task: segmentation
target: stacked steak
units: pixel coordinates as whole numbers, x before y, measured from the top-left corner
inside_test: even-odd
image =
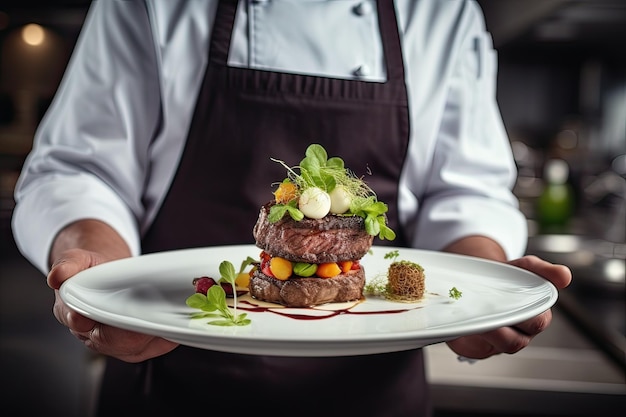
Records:
[[[361,299],[365,280],[364,270],[358,261],[369,251],[374,238],[365,231],[363,218],[356,216],[348,216],[328,215],[321,219],[305,219],[297,222],[287,215],[275,223],[270,223],[268,219],[269,209],[273,203],[268,203],[261,208],[258,220],[253,231],[257,246],[271,257],[277,256],[294,263],[318,264],[352,262],[352,266],[348,271],[329,278],[293,276],[286,280],[282,280],[263,273],[264,268],[256,268],[250,281],[249,289],[252,296],[261,300],[281,304],[292,307],[308,307],[333,302],[343,302]]]
[[[345,168],[343,160],[337,157],[329,158],[322,145],[313,144],[307,148],[305,157],[297,167],[289,167],[281,161],[277,161],[287,168],[288,175],[273,194],[275,198],[261,207],[253,232],[256,244],[262,250],[259,263],[250,277],[249,290],[252,297],[264,301],[281,304],[290,307],[309,307],[327,303],[356,301],[362,297],[365,284],[365,271],[359,262],[372,246],[374,237],[392,240],[396,235],[386,224],[387,205],[378,201],[373,191],[362,181]]]

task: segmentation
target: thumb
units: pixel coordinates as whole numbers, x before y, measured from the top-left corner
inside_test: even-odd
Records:
[[[89,268],[102,262],[99,256],[95,253],[79,249],[72,249],[63,252],[59,258],[55,260],[47,276],[47,282],[49,287],[53,289],[59,289],[62,283],[79,272]]]
[[[509,264],[522,268],[537,274],[548,280],[558,288],[561,289],[566,287],[571,283],[572,277],[571,271],[566,265],[554,264],[546,261],[533,255],[528,255],[509,262]]]

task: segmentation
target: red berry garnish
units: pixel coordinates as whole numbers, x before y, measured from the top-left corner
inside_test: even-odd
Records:
[[[233,288],[231,284],[226,282],[221,282],[220,284],[224,290],[227,297],[232,297],[233,295]]]
[[[230,283],[226,282],[220,282],[220,284],[224,290],[225,292],[226,297],[228,297],[232,298],[233,296],[233,287]],[[245,290],[237,290],[237,295],[240,296],[245,294],[248,292]]]
[[[205,295],[206,295],[208,290],[214,285],[216,285],[216,281],[212,278],[205,276],[197,278],[196,277],[193,281],[193,285],[195,286],[196,293],[201,293]]]

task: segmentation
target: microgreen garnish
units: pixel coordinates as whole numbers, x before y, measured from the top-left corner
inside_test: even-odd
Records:
[[[274,223],[279,221],[287,212],[293,220],[298,221],[302,220],[304,218],[304,214],[297,208],[297,200],[292,200],[286,204],[278,204],[274,205],[270,208],[270,212],[268,218],[269,222]]]
[[[218,318],[220,319],[208,321],[208,324],[220,326],[242,326],[250,324],[251,320],[246,318],[246,313],[237,314],[237,307],[236,290],[233,291],[234,301],[234,308],[232,312],[226,302],[226,295],[224,290],[221,285],[213,285],[208,290],[206,296],[200,293],[195,293],[186,299],[186,304],[190,307],[202,310],[202,312],[191,313],[191,319]],[[221,276],[220,281],[224,281],[230,283],[235,289],[235,280],[237,275],[234,266],[228,261],[223,261],[218,268]]]
[[[377,275],[370,280],[365,284],[363,292],[367,295],[376,296],[386,297],[389,292],[389,288],[388,279],[386,275]]]
[[[249,256],[247,256],[247,258],[242,261],[240,268],[239,273],[243,273],[246,267],[247,267],[256,263],[259,261]],[[232,284],[234,285],[234,281]]]
[[[362,216],[365,220],[365,228],[369,235],[378,236],[382,240],[394,240],[396,236],[394,231],[386,225],[386,219],[384,215],[387,212],[388,208],[386,204],[377,200],[373,195],[365,198],[361,198],[357,197],[353,199],[350,208],[350,212],[355,215]]]
[[[364,287],[364,294],[374,296],[389,298],[390,292],[391,290],[389,285],[388,276],[385,274],[381,275],[377,275],[372,279],[367,282]],[[399,250],[393,250],[384,254],[384,259],[391,259],[393,263],[399,255]]]
[[[345,167],[344,162],[340,157],[329,157],[326,151],[320,144],[312,144],[306,149],[305,156],[297,167],[290,167],[283,161],[272,158],[272,161],[277,162],[284,166],[287,170],[288,180],[296,185],[300,194],[308,188],[317,187],[329,194],[337,187],[341,186],[351,198],[350,206],[348,212],[342,215],[356,215],[364,218],[366,232],[371,235],[377,236],[382,240],[393,240],[396,236],[395,232],[387,226],[385,213],[389,210],[385,203],[378,201],[374,192],[363,180],[357,177]],[[268,219],[271,223],[278,222],[287,212],[294,221],[300,221],[305,217],[298,206],[297,197],[287,203],[281,202],[271,206]],[[298,168],[300,173],[295,172]]]
[[[399,255],[399,251],[397,250],[392,250],[384,255],[384,259],[390,259],[395,260]]]
[[[462,296],[462,292],[457,289],[456,287],[452,287],[449,291],[449,297],[454,299],[457,300],[461,298]]]

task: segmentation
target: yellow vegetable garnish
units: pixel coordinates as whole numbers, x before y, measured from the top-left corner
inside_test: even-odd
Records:
[[[246,288],[250,287],[249,286],[250,278],[250,273],[246,272],[243,272],[238,274],[235,280],[235,283],[237,287]]]
[[[316,273],[317,276],[321,278],[331,278],[340,274],[341,270],[338,264],[333,262],[334,263],[325,263],[319,264]]]
[[[276,204],[285,204],[297,197],[297,187],[294,183],[287,181],[282,182],[274,193]]]
[[[276,278],[280,280],[286,280],[292,275],[293,271],[293,266],[291,262],[283,258],[279,257],[273,257],[270,261],[270,267],[269,265],[270,270],[274,276]]]
[[[342,262],[338,262],[338,264],[340,268],[343,273],[347,273],[351,270],[353,263],[353,261],[340,261]]]

